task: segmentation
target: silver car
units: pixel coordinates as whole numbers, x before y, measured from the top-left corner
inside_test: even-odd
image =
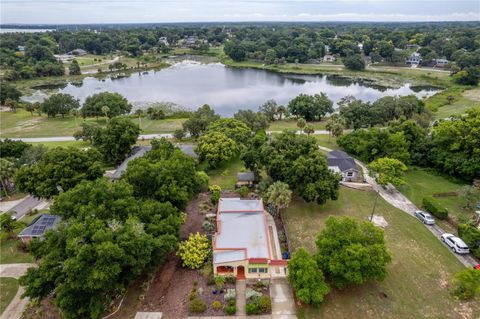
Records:
[[[413,215],[425,224],[430,225],[434,225],[435,223],[435,221],[433,217],[428,213],[421,211],[415,211]]]
[[[468,246],[464,243],[462,239],[453,235],[453,234],[446,233],[441,235],[441,240],[450,247],[452,251],[457,253],[460,254],[468,254],[469,250]]]

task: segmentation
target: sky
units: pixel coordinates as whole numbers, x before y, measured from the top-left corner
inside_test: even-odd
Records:
[[[174,22],[225,22],[250,21],[403,21],[480,21],[480,0],[320,0],[169,0],[30,0],[0,0],[0,23],[5,24],[74,24],[97,23],[151,23]]]

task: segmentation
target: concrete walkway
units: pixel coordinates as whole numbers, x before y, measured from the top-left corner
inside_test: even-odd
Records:
[[[372,189],[376,192],[386,201],[393,206],[414,217],[414,211],[421,210],[393,186],[391,184],[387,189],[377,184],[374,178],[370,177],[368,169],[365,164],[355,158],[355,163],[363,169],[364,177],[369,185],[371,185]],[[467,267],[471,267],[478,264],[474,258],[470,255],[461,255],[453,252],[445,246],[461,263]],[[424,225],[439,240],[441,234],[445,233],[445,231],[437,225]],[[319,145],[319,149],[329,152],[333,150]]]
[[[246,287],[246,280],[237,280],[236,283],[236,306],[237,310],[236,314],[239,316],[245,316],[246,314],[246,297],[245,293]]]
[[[24,288],[20,285],[17,293],[12,300],[3,313],[0,317],[0,319],[20,319],[24,309],[29,302],[29,298],[20,298],[24,292]],[[17,279],[21,276],[26,273],[27,269],[32,267],[36,267],[36,264],[21,263],[19,264],[0,264],[0,277],[11,277]]]
[[[276,278],[272,279],[270,287],[270,292],[272,300],[272,318],[277,319],[293,319],[297,318],[296,314],[296,310],[294,298],[293,293],[291,287],[286,278]]]

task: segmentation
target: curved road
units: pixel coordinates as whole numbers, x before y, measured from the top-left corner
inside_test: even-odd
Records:
[[[366,181],[383,199],[393,206],[414,217],[414,211],[421,210],[393,186],[390,186],[388,190],[377,184],[374,178],[370,177],[366,165],[359,160],[355,159],[356,164],[360,166],[363,170]],[[474,258],[470,254],[464,255],[457,254],[452,252],[462,264],[468,267],[472,267],[478,264]],[[441,233],[442,234],[446,232],[436,224],[434,225],[424,225],[439,241]],[[329,152],[333,150],[322,146],[319,146],[320,149]]]

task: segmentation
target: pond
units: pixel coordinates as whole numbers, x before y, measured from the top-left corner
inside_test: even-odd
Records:
[[[104,91],[116,92],[121,94],[134,104],[138,105],[154,102],[172,102],[182,106],[194,109],[204,104],[210,104],[221,116],[230,116],[240,109],[250,109],[257,110],[259,105],[270,99],[275,99],[278,103],[286,105],[292,98],[301,93],[312,94],[323,92],[327,94],[330,99],[336,102],[346,95],[352,95],[365,101],[374,101],[379,98],[388,95],[405,95],[414,94],[419,97],[430,96],[437,92],[439,88],[427,87],[416,87],[406,84],[397,88],[388,88],[376,85],[366,80],[352,80],[336,76],[283,74],[261,70],[242,68],[231,68],[218,63],[203,64],[191,61],[183,61],[165,69],[132,74],[131,76],[103,80],[90,77],[85,78],[82,84],[77,83],[64,85],[59,91],[70,94],[79,99],[82,103],[87,96]]]

